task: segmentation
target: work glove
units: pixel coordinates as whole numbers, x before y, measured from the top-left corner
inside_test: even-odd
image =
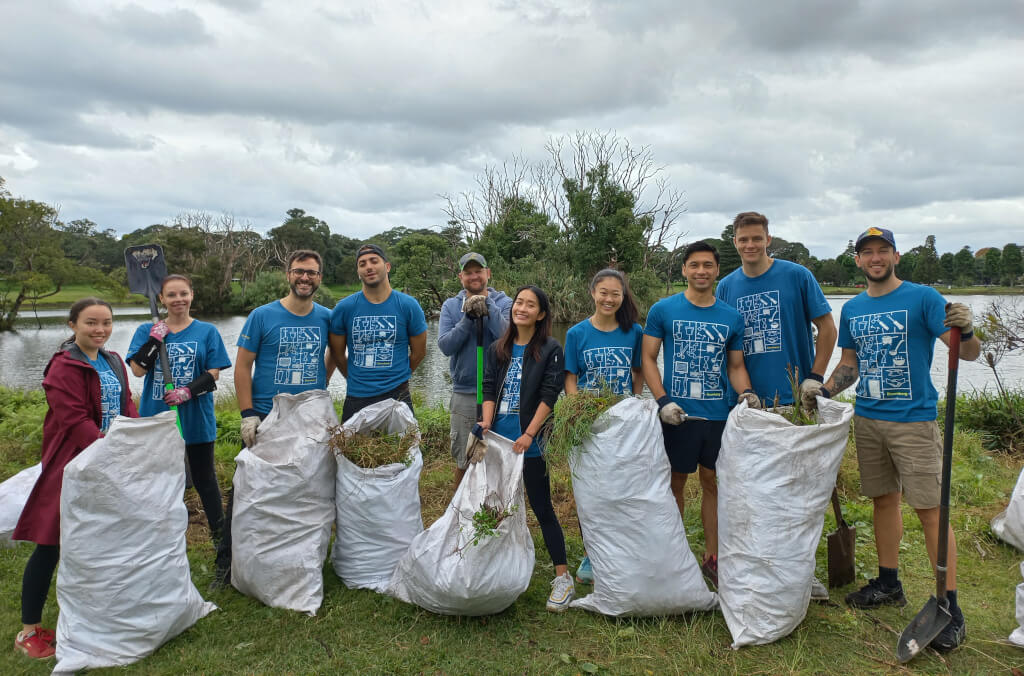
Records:
[[[737,403],[743,402],[747,402],[748,407],[754,409],[761,409],[761,402],[759,398],[753,390],[748,389],[738,396],[738,400]]]
[[[151,326],[149,333],[150,337],[162,342],[170,331],[166,323],[162,320],[161,320]]]
[[[487,296],[473,295],[466,298],[463,305],[463,310],[469,317],[474,319],[486,316],[489,314],[487,306]]]
[[[260,423],[260,419],[258,415],[251,415],[242,418],[240,428],[240,434],[244,443],[247,448],[253,447],[256,442],[257,430]]]
[[[467,441],[466,454],[469,463],[476,464],[483,460],[486,454],[488,447],[486,440],[471,435]]]
[[[188,401],[192,398],[192,394],[189,388],[185,386],[172,389],[164,394],[164,401],[169,406],[178,406]]]
[[[686,417],[686,413],[679,405],[672,401],[667,394],[657,400],[659,407],[659,417],[663,423],[674,425],[680,425]]]
[[[809,378],[800,383],[800,404],[805,410],[810,411],[817,409],[817,397],[830,398],[831,394],[828,389],[824,387],[822,383]]]
[[[965,340],[973,336],[972,315],[970,308],[962,303],[947,303],[945,307],[946,312],[944,322],[944,326],[949,327],[959,327],[961,330],[961,339]]]

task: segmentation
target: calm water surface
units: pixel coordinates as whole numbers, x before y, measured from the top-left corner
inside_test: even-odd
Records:
[[[44,367],[61,341],[71,334],[64,324],[65,310],[39,310],[39,317],[43,327],[38,329],[35,317],[30,313],[22,316],[17,332],[0,333],[0,385],[32,389],[40,387]],[[437,347],[438,322],[432,319],[428,324],[428,348],[426,357],[412,378],[412,388],[423,394],[429,403],[447,402],[451,392],[451,384],[448,372],[448,360]],[[108,347],[124,355],[136,327],[141,323],[148,321],[148,307],[117,307],[115,311],[115,325]],[[960,363],[958,389],[962,392],[974,389],[995,389],[995,381],[989,368],[980,362]],[[245,320],[242,315],[206,319],[217,326],[232,357],[235,352],[234,346]],[[1024,382],[1024,354],[1004,358],[999,372],[1005,383],[1018,385]],[[945,389],[947,348],[937,340],[932,371],[933,381],[940,393]],[[992,299],[1012,297],[985,296],[959,296],[952,299],[968,304],[977,315]],[[333,396],[340,397],[345,394],[345,379],[336,373],[328,387]],[[837,322],[842,306],[851,296],[829,296]],[[221,380],[218,396],[232,392],[231,371],[226,371]],[[132,391],[139,394],[142,387],[142,379],[130,375]],[[555,325],[556,336],[562,343],[569,325]],[[840,351],[837,347],[833,355],[829,373],[838,361]]]

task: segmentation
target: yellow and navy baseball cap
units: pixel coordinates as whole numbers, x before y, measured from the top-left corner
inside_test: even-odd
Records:
[[[859,252],[863,244],[872,239],[880,239],[886,242],[892,246],[895,251],[896,247],[893,233],[888,229],[876,227],[870,227],[859,235],[855,243],[855,252]]]

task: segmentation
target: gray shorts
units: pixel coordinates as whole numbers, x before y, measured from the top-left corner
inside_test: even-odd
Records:
[[[465,469],[468,465],[466,449],[471,430],[476,422],[476,394],[453,392],[450,401],[450,430],[451,454],[455,461],[458,468]]]

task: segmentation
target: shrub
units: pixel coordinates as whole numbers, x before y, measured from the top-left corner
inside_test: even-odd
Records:
[[[983,436],[986,448],[1018,454],[1024,453],[1024,397],[1024,389],[1006,390],[1003,394],[996,394],[980,391],[959,395],[957,399],[956,420],[958,425],[980,432]],[[945,407],[940,406],[940,418]]]

